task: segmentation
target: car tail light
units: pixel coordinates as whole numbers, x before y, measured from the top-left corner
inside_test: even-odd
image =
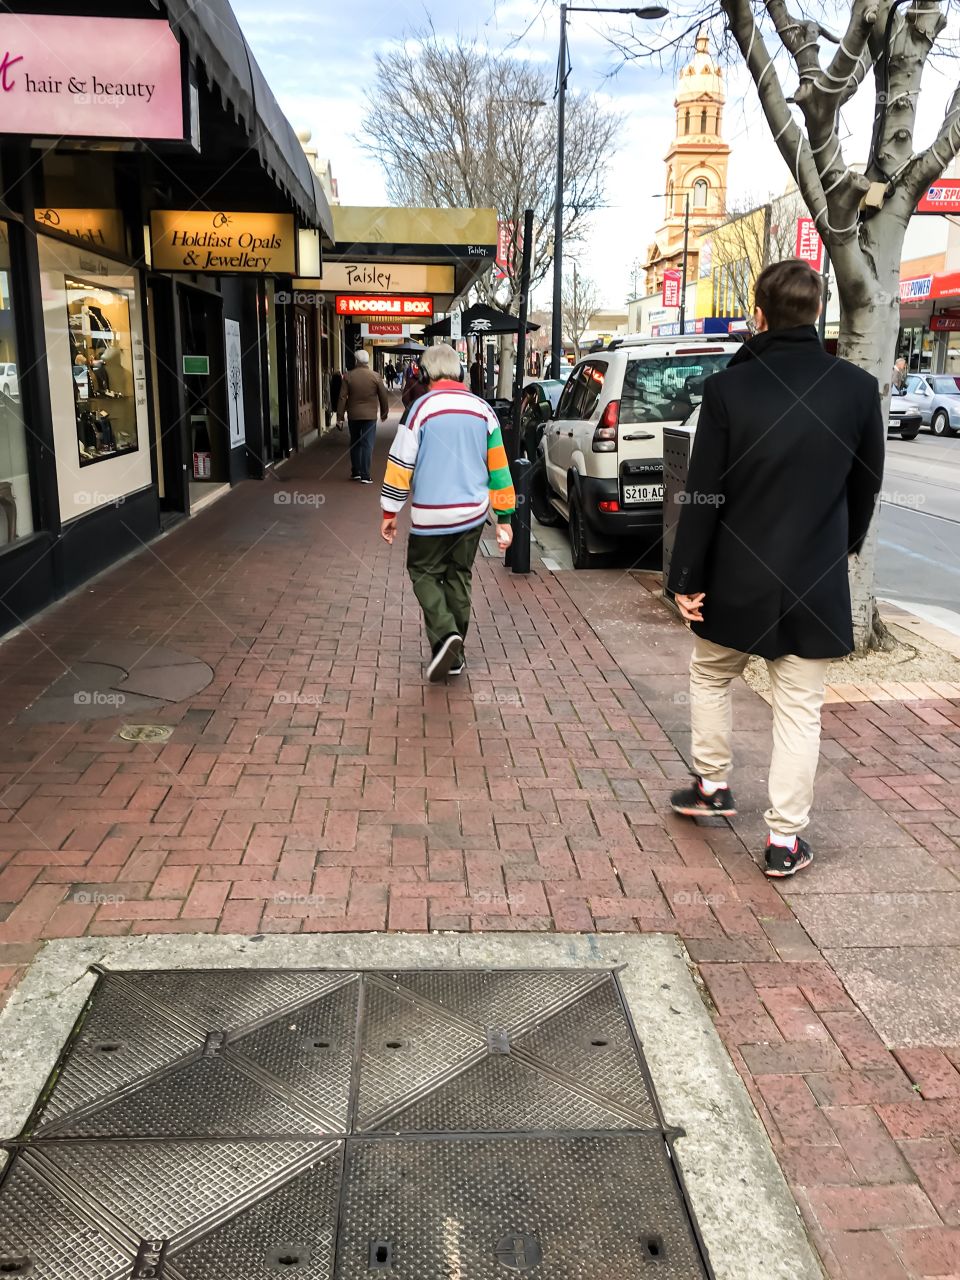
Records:
[[[600,500],[598,504],[600,512],[613,513],[619,512],[620,508],[618,500],[614,499],[612,500]]]
[[[594,433],[592,448],[594,452],[612,452],[617,450],[617,441],[620,405],[620,400],[611,400],[606,406]]]

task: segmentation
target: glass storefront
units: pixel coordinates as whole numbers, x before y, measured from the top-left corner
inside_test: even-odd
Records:
[[[135,404],[130,299],[128,291],[106,288],[91,281],[65,276],[66,307],[73,377],[77,434],[80,466],[85,466],[108,457],[137,450],[139,446]]]
[[[7,224],[0,222],[0,549],[31,533],[34,528],[28,467],[27,432],[22,411],[19,378],[20,369],[14,323],[14,303],[11,286],[9,245]]]

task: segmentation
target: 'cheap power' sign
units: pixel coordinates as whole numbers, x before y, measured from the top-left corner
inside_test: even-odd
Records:
[[[941,179],[929,187],[917,206],[917,213],[940,214],[951,214],[960,213],[960,179]]]
[[[336,295],[335,304],[337,314],[352,317],[361,316],[388,317],[398,319],[431,319],[433,314],[433,297],[402,296],[372,295]]]
[[[797,219],[796,244],[796,257],[808,263],[817,271],[823,270],[823,243],[816,227],[815,219],[808,217],[801,217]]]

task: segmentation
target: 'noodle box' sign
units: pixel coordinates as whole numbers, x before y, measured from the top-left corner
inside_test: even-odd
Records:
[[[125,138],[179,140],[185,136],[180,44],[165,20],[1,13],[0,18],[0,133],[36,136]]]

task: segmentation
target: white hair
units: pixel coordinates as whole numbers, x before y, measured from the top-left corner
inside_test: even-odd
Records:
[[[421,368],[431,382],[446,378],[456,380],[461,376],[461,364],[459,355],[453,347],[444,343],[429,348],[424,352],[420,359]]]
[[[369,366],[369,353],[364,350],[359,350],[355,352],[355,360],[358,365]]]

